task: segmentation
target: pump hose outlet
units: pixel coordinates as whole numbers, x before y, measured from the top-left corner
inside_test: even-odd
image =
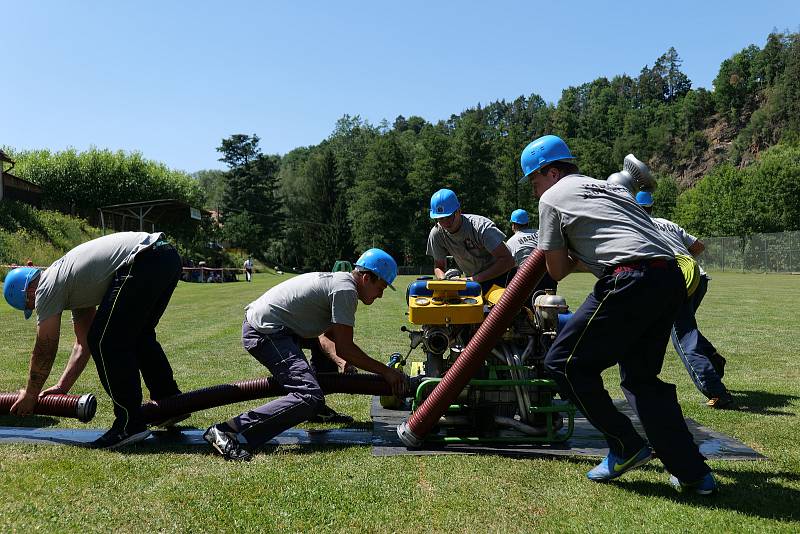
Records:
[[[446,330],[439,328],[430,328],[425,334],[424,340],[425,348],[431,353],[439,355],[443,355],[450,346],[450,339]]]

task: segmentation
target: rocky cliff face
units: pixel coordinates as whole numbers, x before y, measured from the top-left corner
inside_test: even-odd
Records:
[[[730,160],[730,151],[734,140],[738,134],[738,130],[730,125],[727,121],[719,116],[714,116],[711,121],[712,124],[703,131],[707,148],[699,154],[687,159],[667,161],[659,157],[654,157],[650,163],[653,169],[661,175],[672,175],[677,181],[681,190],[692,187],[715,167]],[[750,163],[755,157],[755,153],[747,152],[742,159],[742,166]]]

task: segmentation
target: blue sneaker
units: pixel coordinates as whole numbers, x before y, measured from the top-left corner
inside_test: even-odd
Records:
[[[619,457],[611,452],[604,458],[602,462],[588,472],[587,477],[591,480],[601,482],[609,481],[618,477],[624,473],[648,462],[652,457],[652,452],[649,446],[645,446],[634,455],[627,459]]]
[[[700,495],[709,495],[718,491],[718,484],[710,471],[704,477],[697,481],[689,483],[683,482],[673,475],[670,476],[669,483],[679,491],[690,491]]]

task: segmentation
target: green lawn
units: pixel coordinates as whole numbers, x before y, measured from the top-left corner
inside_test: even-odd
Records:
[[[800,304],[800,276],[716,273],[698,318],[702,329],[728,359],[725,381],[740,405],[737,411],[708,410],[672,349],[668,349],[663,376],[677,385],[685,416],[735,437],[770,458],[760,462],[710,462],[723,488],[718,497],[706,498],[677,494],[667,483],[667,475],[657,460],[605,486],[587,481],[584,474],[594,463],[588,460],[514,459],[490,456],[372,457],[370,447],[282,447],[247,464],[227,463],[203,447],[135,447],[118,453],[57,446],[0,445],[0,532],[179,531],[459,531],[695,531],[800,531],[800,465],[798,409],[800,405]],[[182,390],[264,375],[266,371],[240,347],[239,336],[244,305],[284,277],[262,274],[251,284],[180,284],[158,330]],[[359,307],[356,340],[372,355],[384,360],[392,351],[407,349],[407,337],[398,330],[404,322],[403,290],[412,277],[402,277],[395,284],[400,289],[369,307]],[[0,308],[0,333],[4,346],[0,357],[0,391],[12,391],[24,384],[36,324],[3,304]],[[110,404],[91,363],[72,391],[97,394],[100,408],[90,428],[106,428],[112,421]],[[360,425],[369,425],[369,398],[337,395],[329,397],[329,404],[356,417]],[[594,283],[588,275],[573,275],[563,283],[561,292],[575,309]],[[201,428],[244,410],[247,403],[197,413],[186,423]],[[65,320],[61,349],[49,385],[62,370],[71,344],[69,320]],[[84,427],[77,420],[37,417],[30,424],[63,427]],[[605,375],[612,396],[621,397],[615,368]],[[20,420],[0,416],[0,425],[21,426]]]

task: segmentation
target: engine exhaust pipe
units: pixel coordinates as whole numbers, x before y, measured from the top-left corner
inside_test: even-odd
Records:
[[[88,422],[96,415],[97,401],[93,394],[76,395],[66,394],[53,394],[39,398],[33,412],[35,414],[62,417],[75,418],[84,423]],[[11,407],[18,398],[19,392],[0,393],[0,415],[9,415]]]
[[[273,377],[264,377],[208,387],[183,393],[158,401],[150,401],[142,405],[142,412],[145,422],[150,423],[179,415],[239,402],[285,395],[286,391]],[[338,393],[376,395],[392,395],[391,387],[380,375],[368,373],[362,374],[318,373],[316,377],[324,394]]]
[[[453,365],[415,412],[405,421],[397,426],[397,434],[405,445],[412,448],[421,447],[424,438],[447,410],[478,370],[490,353],[496,342],[510,325],[513,319],[546,272],[544,253],[537,248],[527,259],[511,281],[499,301],[492,309],[477,331]]]

